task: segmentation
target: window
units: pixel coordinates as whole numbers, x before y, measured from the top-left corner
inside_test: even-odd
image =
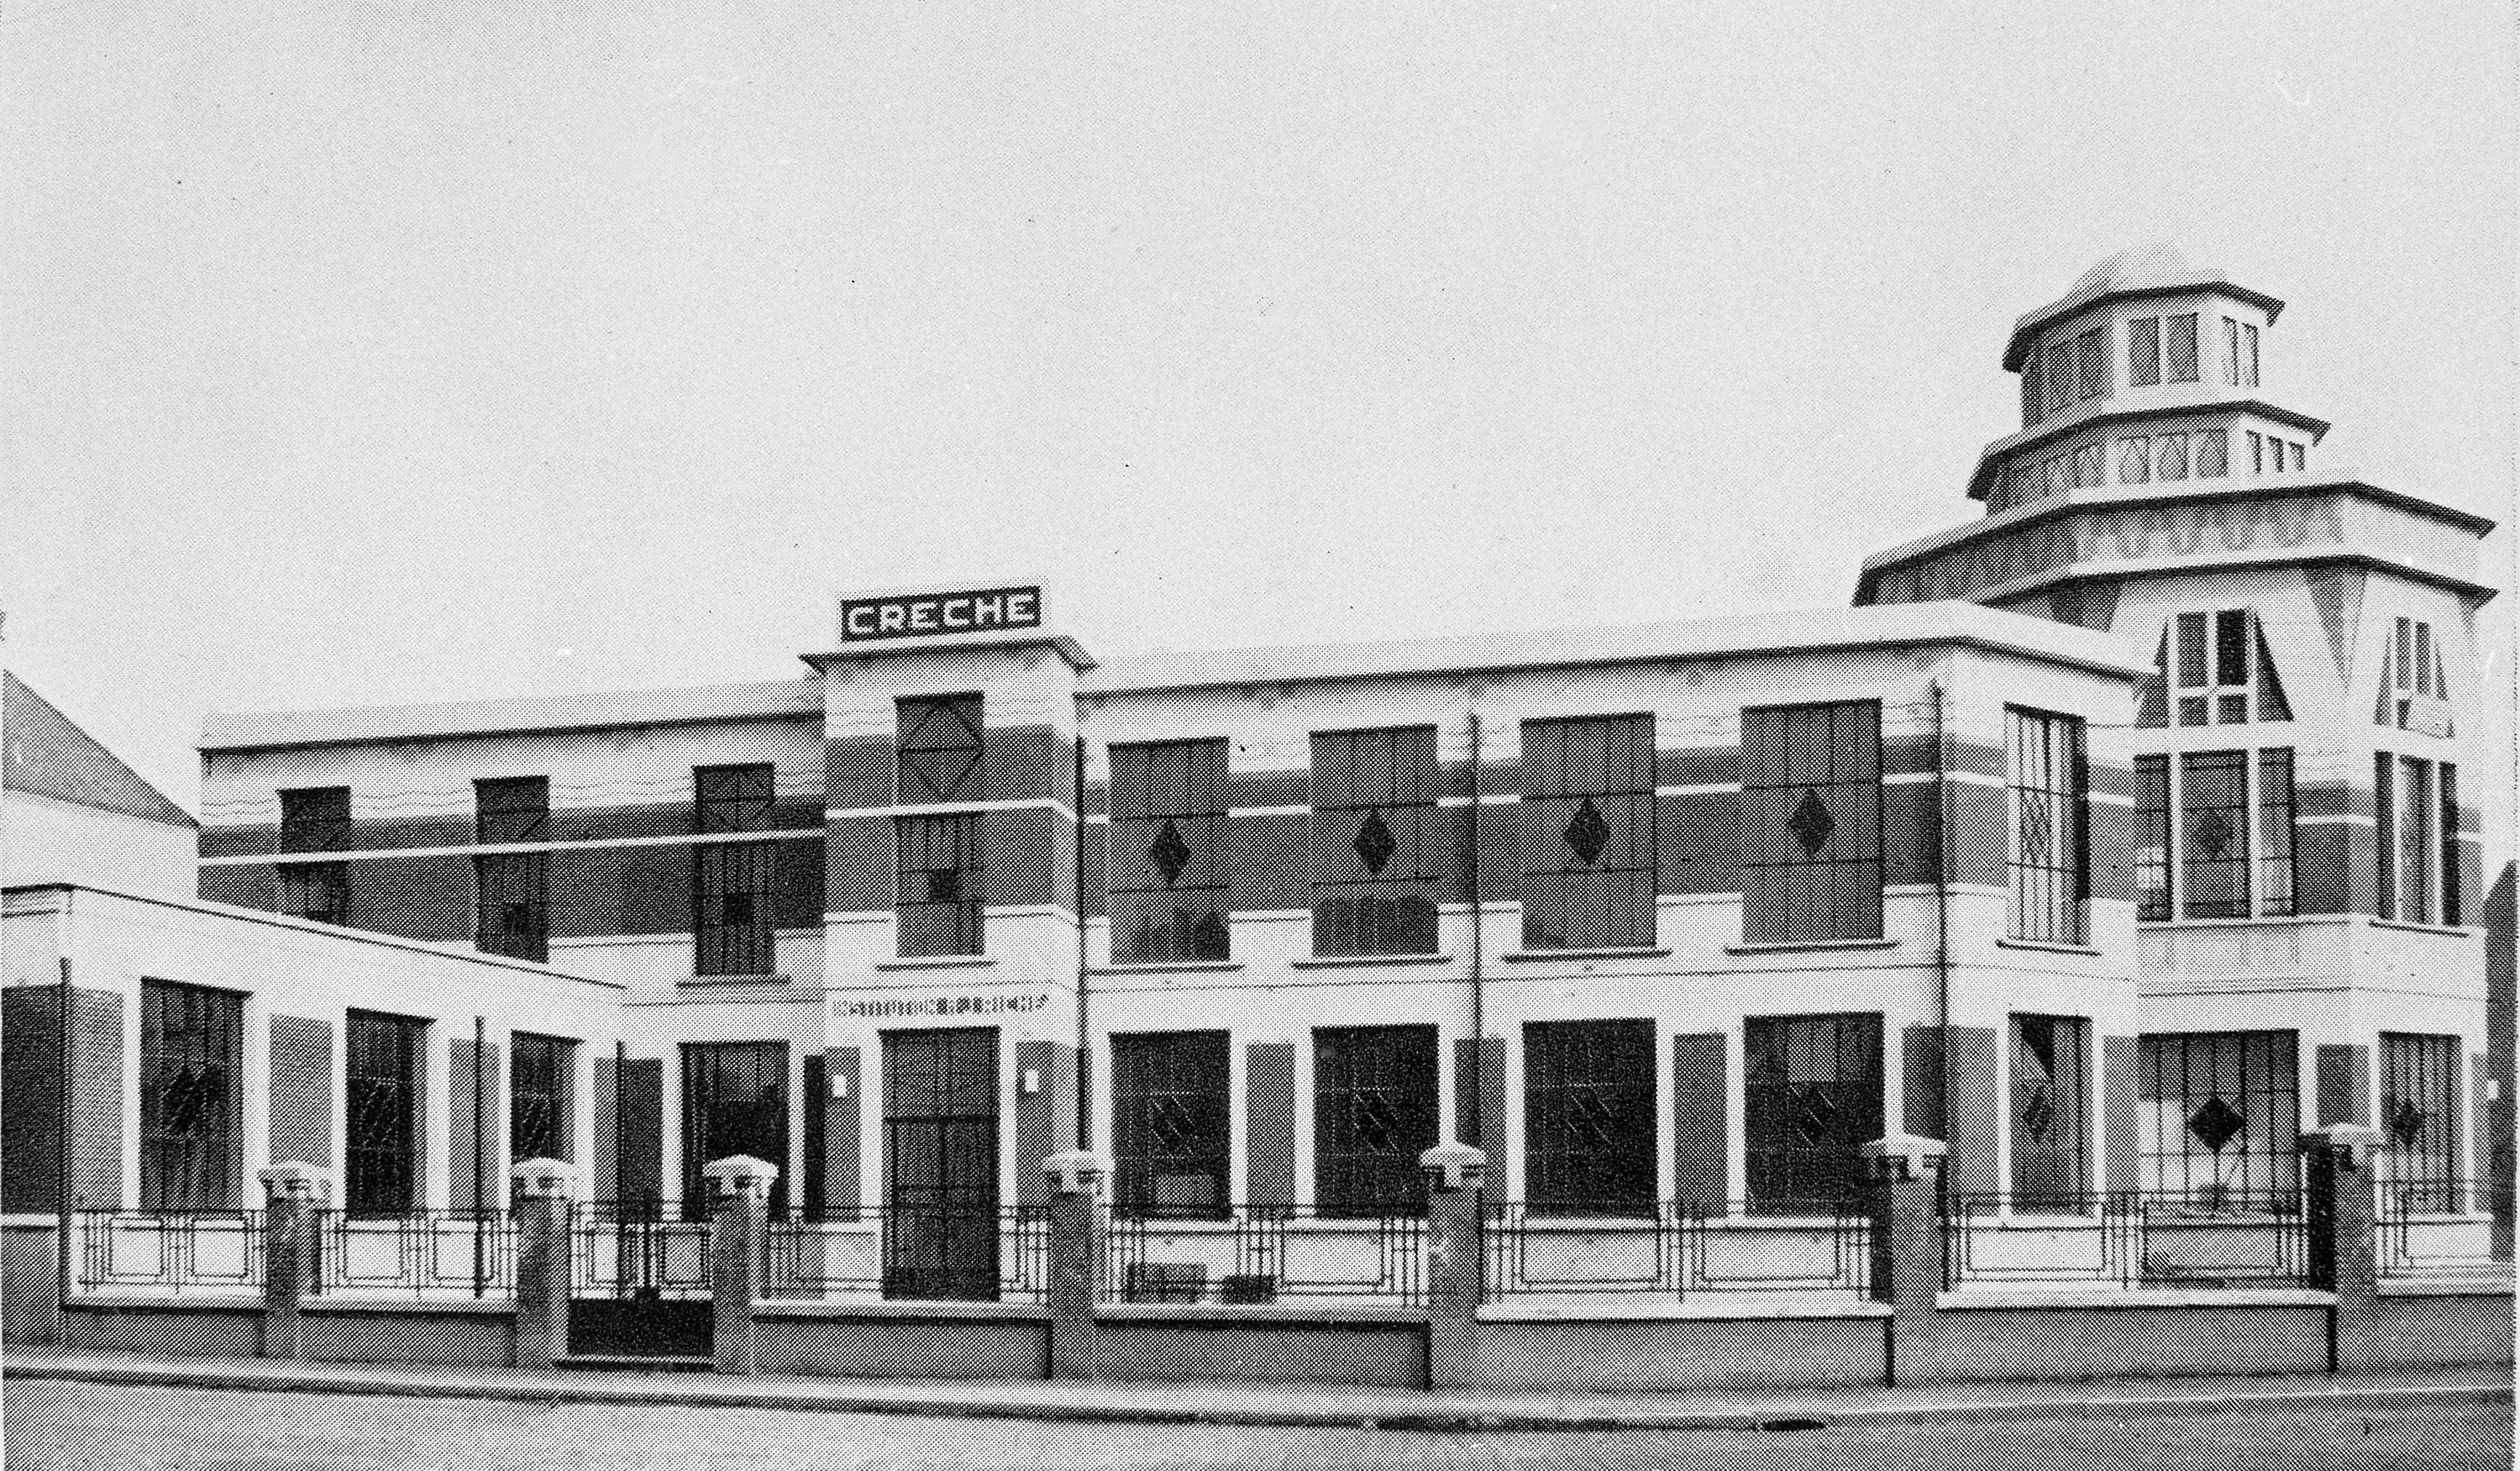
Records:
[[[146,1211],[213,1211],[238,1209],[242,1184],[241,1113],[243,997],[233,992],[147,979],[142,987],[140,1208]]]
[[[2138,920],[2165,921],[2173,917],[2171,894],[2171,787],[2168,759],[2165,755],[2137,756],[2134,763],[2137,800],[2135,869]]]
[[[1425,1197],[1418,1157],[1436,1143],[1437,1030],[1429,1025],[1316,1029],[1315,1036],[1315,1148],[1317,1207],[1323,1216],[1376,1216],[1422,1211]]]
[[[2291,1192],[2296,1188],[2299,1113],[2295,1033],[2287,1031],[2154,1034],[2139,1039],[2138,1059],[2143,1188],[2181,1194],[2209,1209],[2244,1203],[2229,1199],[2234,1192]]]
[[[474,781],[476,804],[476,841],[486,844],[540,842],[549,841],[549,780],[544,776],[512,779],[482,780]]]
[[[2240,385],[2243,381],[2243,362],[2240,326],[2236,319],[2226,316],[2222,320],[2224,334],[2224,381],[2229,385]]]
[[[2228,473],[2229,431],[2227,427],[2198,432],[2194,437],[2194,474],[2200,478],[2219,478]]]
[[[1224,960],[1230,958],[1228,836],[1229,829],[1228,742],[1221,738],[1111,746],[1110,753],[1109,895],[1113,958],[1120,963]]]
[[[569,1040],[518,1031],[511,1036],[510,1106],[510,1154],[512,1160],[539,1159],[572,1160],[571,1092],[576,1044]]]
[[[2244,364],[2242,383],[2247,386],[2258,386],[2260,382],[2260,329],[2256,325],[2242,324]]]
[[[484,953],[540,962],[548,960],[548,885],[545,853],[478,855],[473,859],[476,882],[476,949]]]
[[[768,975],[776,969],[773,903],[777,873],[776,846],[770,843],[710,842],[694,845],[695,973],[698,975]],[[770,763],[695,768],[696,827],[703,834],[771,830],[776,773]]]
[[[2397,764],[2398,784],[2392,805],[2396,842],[2395,918],[2413,923],[2431,923],[2433,918],[2435,842],[2431,762],[2419,759],[2400,758]]]
[[[352,1009],[346,1020],[347,1209],[353,1214],[401,1215],[420,1205],[416,1168],[418,1074],[427,1023],[409,1018]]]
[[[2011,1116],[2013,1189],[2022,1209],[2080,1209],[2090,1188],[2089,1131],[2087,1124],[2089,1023],[2081,1018],[2016,1014],[2011,1019]]]
[[[2459,1211],[2457,1075],[2459,1042],[2455,1036],[2431,1036],[2383,1032],[2379,1035],[2382,1078],[2379,1121],[2384,1139],[2379,1175],[2402,1188],[2408,1209],[2420,1212]]]
[[[277,868],[281,914],[324,923],[346,926],[349,921],[349,883],[347,863],[283,864]]]
[[[2306,446],[2299,442],[2288,442],[2288,467],[2291,471],[2300,472],[2306,468]]]
[[[2035,350],[2025,355],[2020,375],[2022,423],[2026,426],[2035,423],[2043,416],[2044,408],[2042,396],[2041,358]]]
[[[2155,478],[2160,481],[2176,481],[2187,478],[2187,435],[2180,432],[2156,436]]]
[[[708,1162],[746,1154],[781,1166],[771,1185],[770,1212],[784,1217],[788,1193],[788,1045],[781,1042],[752,1043],[684,1044],[682,1048],[682,1169],[685,1211],[689,1219],[707,1220],[713,1207],[713,1192],[702,1169]]]
[[[2296,809],[2293,751],[2288,748],[2269,748],[2258,752],[2258,913],[2263,916],[2291,916],[2297,913],[2296,833]]]
[[[2150,482],[2151,441],[2147,436],[2121,440],[2118,476],[2121,483],[2138,484]]]
[[[984,954],[983,832],[978,813],[937,816],[903,816],[897,820],[897,864],[896,906],[899,955],[906,958],[931,956],[976,956]]]
[[[285,851],[316,851],[341,849],[350,846],[350,788],[344,786],[282,790],[278,794],[281,812],[281,848]]]
[[[1744,893],[1745,938],[1754,944],[1879,938],[1882,931],[1880,714],[1877,702],[1854,702],[1748,709],[1743,712],[1745,853]]]
[[[2171,382],[2194,382],[2199,380],[2198,365],[2197,313],[2167,316],[2167,380]]]
[[[2134,386],[2151,386],[2161,383],[2162,366],[2162,342],[2159,317],[2132,319],[2129,325],[2129,383]]]
[[[1525,1132],[1530,1150],[1528,1196],[1535,1211],[1551,1214],[1654,1216],[1657,1198],[1656,1098],[1653,1021],[1622,1021],[1528,1023],[1524,1026]]]
[[[2246,918],[2250,914],[2247,783],[2248,756],[2243,751],[2189,752],[2181,756],[2181,885],[2185,918]]]
[[[2008,866],[2011,937],[2030,940],[2081,945],[2085,937],[2085,902],[2088,892],[2087,794],[2083,722],[2075,718],[2018,709],[2006,710],[2010,781]]]
[[[1113,1036],[1112,1047],[1116,1211],[1126,1217],[1220,1217],[1229,1213],[1231,1154],[1230,1032],[1218,1030]]]
[[[2448,699],[2447,683],[2442,649],[2428,621],[2403,617],[2396,619],[2393,648],[2383,650],[2383,689],[2377,723],[2394,724],[2401,729],[2421,729],[2427,734],[2448,736],[2452,729],[2445,715],[2426,702]]]
[[[1747,1170],[1751,1208],[1756,1212],[1792,1214],[1834,1208],[1859,1196],[1867,1177],[1861,1143],[1882,1137],[1882,1021],[1878,1013],[1747,1018],[1745,1032]]]
[[[985,800],[983,697],[977,693],[904,699],[897,701],[896,783],[898,801],[906,805]]]
[[[1314,953],[1319,956],[1424,955],[1436,952],[1440,837],[1436,801],[1437,748],[1433,726],[1315,734],[1311,738],[1311,849]]]
[[[2046,349],[2047,360],[2046,377],[2048,407],[2051,413],[2077,402],[2078,379],[2075,342],[2070,338],[2059,337],[2048,342]]]
[[[2173,620],[2178,643],[2179,725],[2186,726],[2290,720],[2292,712],[2268,646],[2263,625],[2248,609],[2228,609],[2210,613],[2182,613]]]
[[[2453,927],[2464,923],[2459,838],[2460,825],[2456,784],[2456,768],[2448,762],[2438,766],[2441,900],[2440,923]]]
[[[2108,373],[2106,332],[2105,328],[2096,328],[2083,334],[2077,340],[2078,378],[2078,399],[2087,401],[2105,397],[2108,389]]]
[[[1654,722],[1649,714],[1524,722],[1522,729],[1524,790],[1519,818],[1523,940],[1528,949],[1651,946],[1655,941],[1656,843]]]

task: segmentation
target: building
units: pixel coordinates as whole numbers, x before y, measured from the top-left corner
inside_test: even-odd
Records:
[[[421,1102],[382,1126],[420,1150],[405,1173],[362,1176],[357,1134],[252,1140],[236,1159],[302,1153],[374,1208],[462,1203],[434,1185],[543,1145],[517,1082],[567,1057],[569,1137],[599,1200],[670,1214],[703,1208],[702,1163],[742,1152],[782,1164],[775,1205],[810,1219],[886,1218],[885,1289],[909,1296],[994,1296],[1004,1210],[1039,1200],[1041,1160],[1082,1142],[1110,1153],[1123,1216],[1195,1220],[1250,1205],[1306,1217],[1379,1218],[1416,1209],[1420,1150],[1458,1137],[1487,1150],[1492,1192],[1529,1216],[1808,1218],[1837,1209],[1860,1174],[1859,1144],[1897,1130],[1950,1139],[1954,1189],[2057,1202],[2144,1189],[2214,1205],[2291,1188],[2295,1137],[2316,1121],[2379,1121],[2394,1173],[2449,1214],[2474,1209],[2487,1036],[2473,752],[2477,518],[2307,464],[2324,424],[2259,396],[2263,344],[2282,304],[2154,250],[2117,258],[2017,329],[2004,362],[2024,375],[2025,427],[1989,448],[1970,486],[1987,517],[1868,560],[1853,609],[1546,633],[1096,659],[1038,583],[842,596],[832,641],[793,682],[701,690],[212,718],[203,731],[200,907],[418,956],[400,991],[270,1000],[229,1047],[246,1131],[338,1054],[373,1060],[341,1088]],[[481,1153],[431,1163],[464,1131],[425,1101],[497,1071],[513,1086],[482,1091]]]

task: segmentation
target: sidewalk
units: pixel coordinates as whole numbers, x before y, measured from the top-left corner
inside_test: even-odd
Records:
[[[1621,1395],[1481,1392],[1445,1393],[1203,1382],[1152,1384],[849,1379],[786,1375],[742,1377],[682,1372],[477,1370],[15,1350],[0,1356],[0,1373],[15,1378],[312,1393],[477,1398],[555,1403],[762,1407],[908,1415],[1287,1427],[1355,1427],[1432,1430],[1803,1429],[1815,1426],[2196,1414],[2241,1406],[2365,1405],[2510,1402],[2512,1375],[2490,1368],[2342,1377],[2309,1376],[1798,1391]]]

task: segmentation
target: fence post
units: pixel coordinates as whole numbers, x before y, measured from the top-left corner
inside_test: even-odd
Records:
[[[2382,1137],[2376,1129],[2348,1124],[2302,1131],[2301,1147],[2307,1155],[2306,1277],[2311,1286],[2332,1292],[2328,1359],[2331,1373],[2378,1366],[2376,1332],[2377,1263],[2375,1199],[2371,1164]]]
[[[1428,1387],[1434,1391],[1475,1388],[1480,1381],[1478,1313],[1485,1297],[1485,1255],[1483,1247],[1485,1152],[1473,1146],[1456,1142],[1431,1147],[1419,1156],[1427,1189]]]
[[[1943,1285],[1944,1254],[1941,1185],[1948,1147],[1943,1140],[1906,1134],[1893,1134],[1860,1146],[1872,1170],[1868,1257],[1870,1297],[1890,1307],[1884,1345],[1884,1382],[1888,1385],[1927,1383],[1936,1377],[1932,1339],[1937,1294]]]
[[[754,1309],[762,1284],[768,1198],[780,1167],[755,1157],[740,1155],[706,1163],[701,1170],[717,1188],[712,1226],[712,1343],[715,1365],[719,1372],[748,1374],[757,1372],[759,1360]]]
[[[570,1284],[571,1212],[575,1168],[562,1161],[540,1158],[518,1162],[512,1167],[517,1232],[515,1363],[519,1368],[550,1368],[566,1354]]]
[[[1049,1377],[1060,1379],[1092,1379],[1099,1369],[1099,1334],[1096,1319],[1105,1267],[1106,1226],[1101,1193],[1109,1166],[1102,1156],[1086,1150],[1068,1150],[1047,1156],[1042,1165],[1048,1182],[1047,1205],[1050,1237],[1046,1301],[1049,1316]]]
[[[301,1302],[314,1286],[316,1236],[320,1207],[317,1194],[322,1173],[316,1167],[292,1161],[258,1169],[255,1175],[266,1190],[263,1229],[264,1280],[261,1349],[264,1358],[295,1360],[304,1357],[301,1339]]]

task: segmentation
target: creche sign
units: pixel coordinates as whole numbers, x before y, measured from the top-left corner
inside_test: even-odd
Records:
[[[1041,628],[1044,599],[1039,584],[985,589],[919,592],[842,599],[839,618],[840,638],[846,643],[1015,631]]]

